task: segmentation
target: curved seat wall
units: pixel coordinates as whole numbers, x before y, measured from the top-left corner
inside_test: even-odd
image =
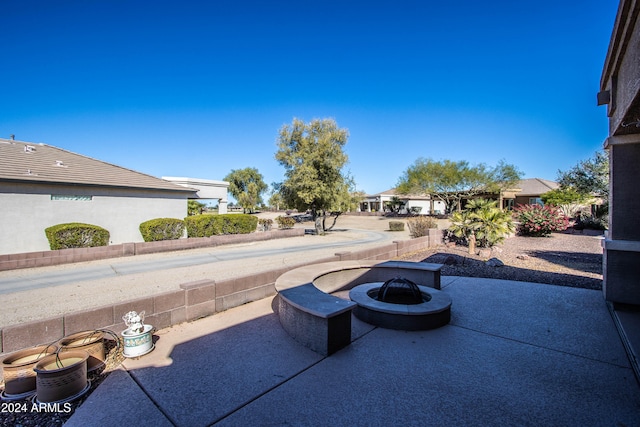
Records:
[[[329,355],[351,343],[351,312],[357,305],[350,301],[330,295],[334,292],[348,290],[363,283],[382,282],[395,277],[403,277],[425,286],[440,290],[440,276],[441,264],[422,263],[402,261],[338,261],[300,267],[286,272],[276,280],[275,287],[278,294],[278,315],[282,326],[294,339],[309,348],[324,355]]]

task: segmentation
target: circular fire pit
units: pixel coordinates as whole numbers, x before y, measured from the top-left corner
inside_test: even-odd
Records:
[[[356,317],[365,322],[388,329],[405,330],[426,330],[440,327],[449,323],[450,317],[451,298],[441,291],[418,285],[406,279],[400,278],[396,278],[383,282],[376,282],[355,286],[349,293],[349,298],[358,305],[353,312]]]

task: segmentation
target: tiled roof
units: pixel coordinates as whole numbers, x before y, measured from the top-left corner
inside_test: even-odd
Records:
[[[71,152],[55,147],[39,143],[31,143],[19,141],[0,139],[0,181],[70,184],[79,184],[96,186],[163,190],[185,192],[194,190],[148,175]]]
[[[522,196],[538,196],[552,190],[559,188],[559,184],[553,181],[543,179],[539,178],[532,178],[526,179],[520,181],[517,187],[523,190],[517,195]]]
[[[559,188],[559,184],[556,182],[539,178],[531,178],[519,181],[515,188],[508,191],[516,191],[518,196],[538,196],[551,190]],[[420,199],[421,198],[428,199],[429,197],[425,195],[402,195],[398,194],[395,188],[393,188],[383,192],[371,195],[367,195],[368,198],[384,195],[387,196],[395,196],[408,197]],[[520,192],[516,189],[522,190]]]

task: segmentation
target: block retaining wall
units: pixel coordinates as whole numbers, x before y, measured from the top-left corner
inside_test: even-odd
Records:
[[[299,236],[304,235],[304,229],[296,228],[244,234],[222,235],[200,238],[190,238],[152,242],[126,243],[99,247],[66,249],[58,250],[11,254],[0,255],[0,271],[47,266],[104,259],[156,253],[162,252],[212,247],[227,244],[241,243]]]
[[[145,311],[145,322],[159,329],[208,316],[253,301],[275,295],[275,281],[283,272],[305,265],[335,261],[352,260],[386,260],[422,249],[435,246],[442,243],[442,231],[434,230],[429,236],[403,241],[397,241],[375,248],[351,252],[340,252],[333,256],[279,269],[275,269],[242,277],[222,280],[203,280],[181,284],[178,290],[98,308],[72,313],[59,317],[4,327],[0,332],[0,353],[9,353],[36,345],[54,342],[70,334],[80,331],[98,329],[109,329],[119,334],[126,327],[122,321],[122,316],[129,311]]]

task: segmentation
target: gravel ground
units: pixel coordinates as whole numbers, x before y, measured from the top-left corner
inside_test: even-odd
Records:
[[[442,246],[434,249],[417,252],[403,256],[403,260],[443,263],[442,276],[459,276],[503,279],[602,290],[602,236],[555,233],[548,237],[525,237],[517,236],[509,238],[500,246],[491,251],[490,257],[501,261],[495,263],[477,255],[469,255],[467,247],[457,246],[452,247]],[[494,266],[501,263],[505,265]]]

